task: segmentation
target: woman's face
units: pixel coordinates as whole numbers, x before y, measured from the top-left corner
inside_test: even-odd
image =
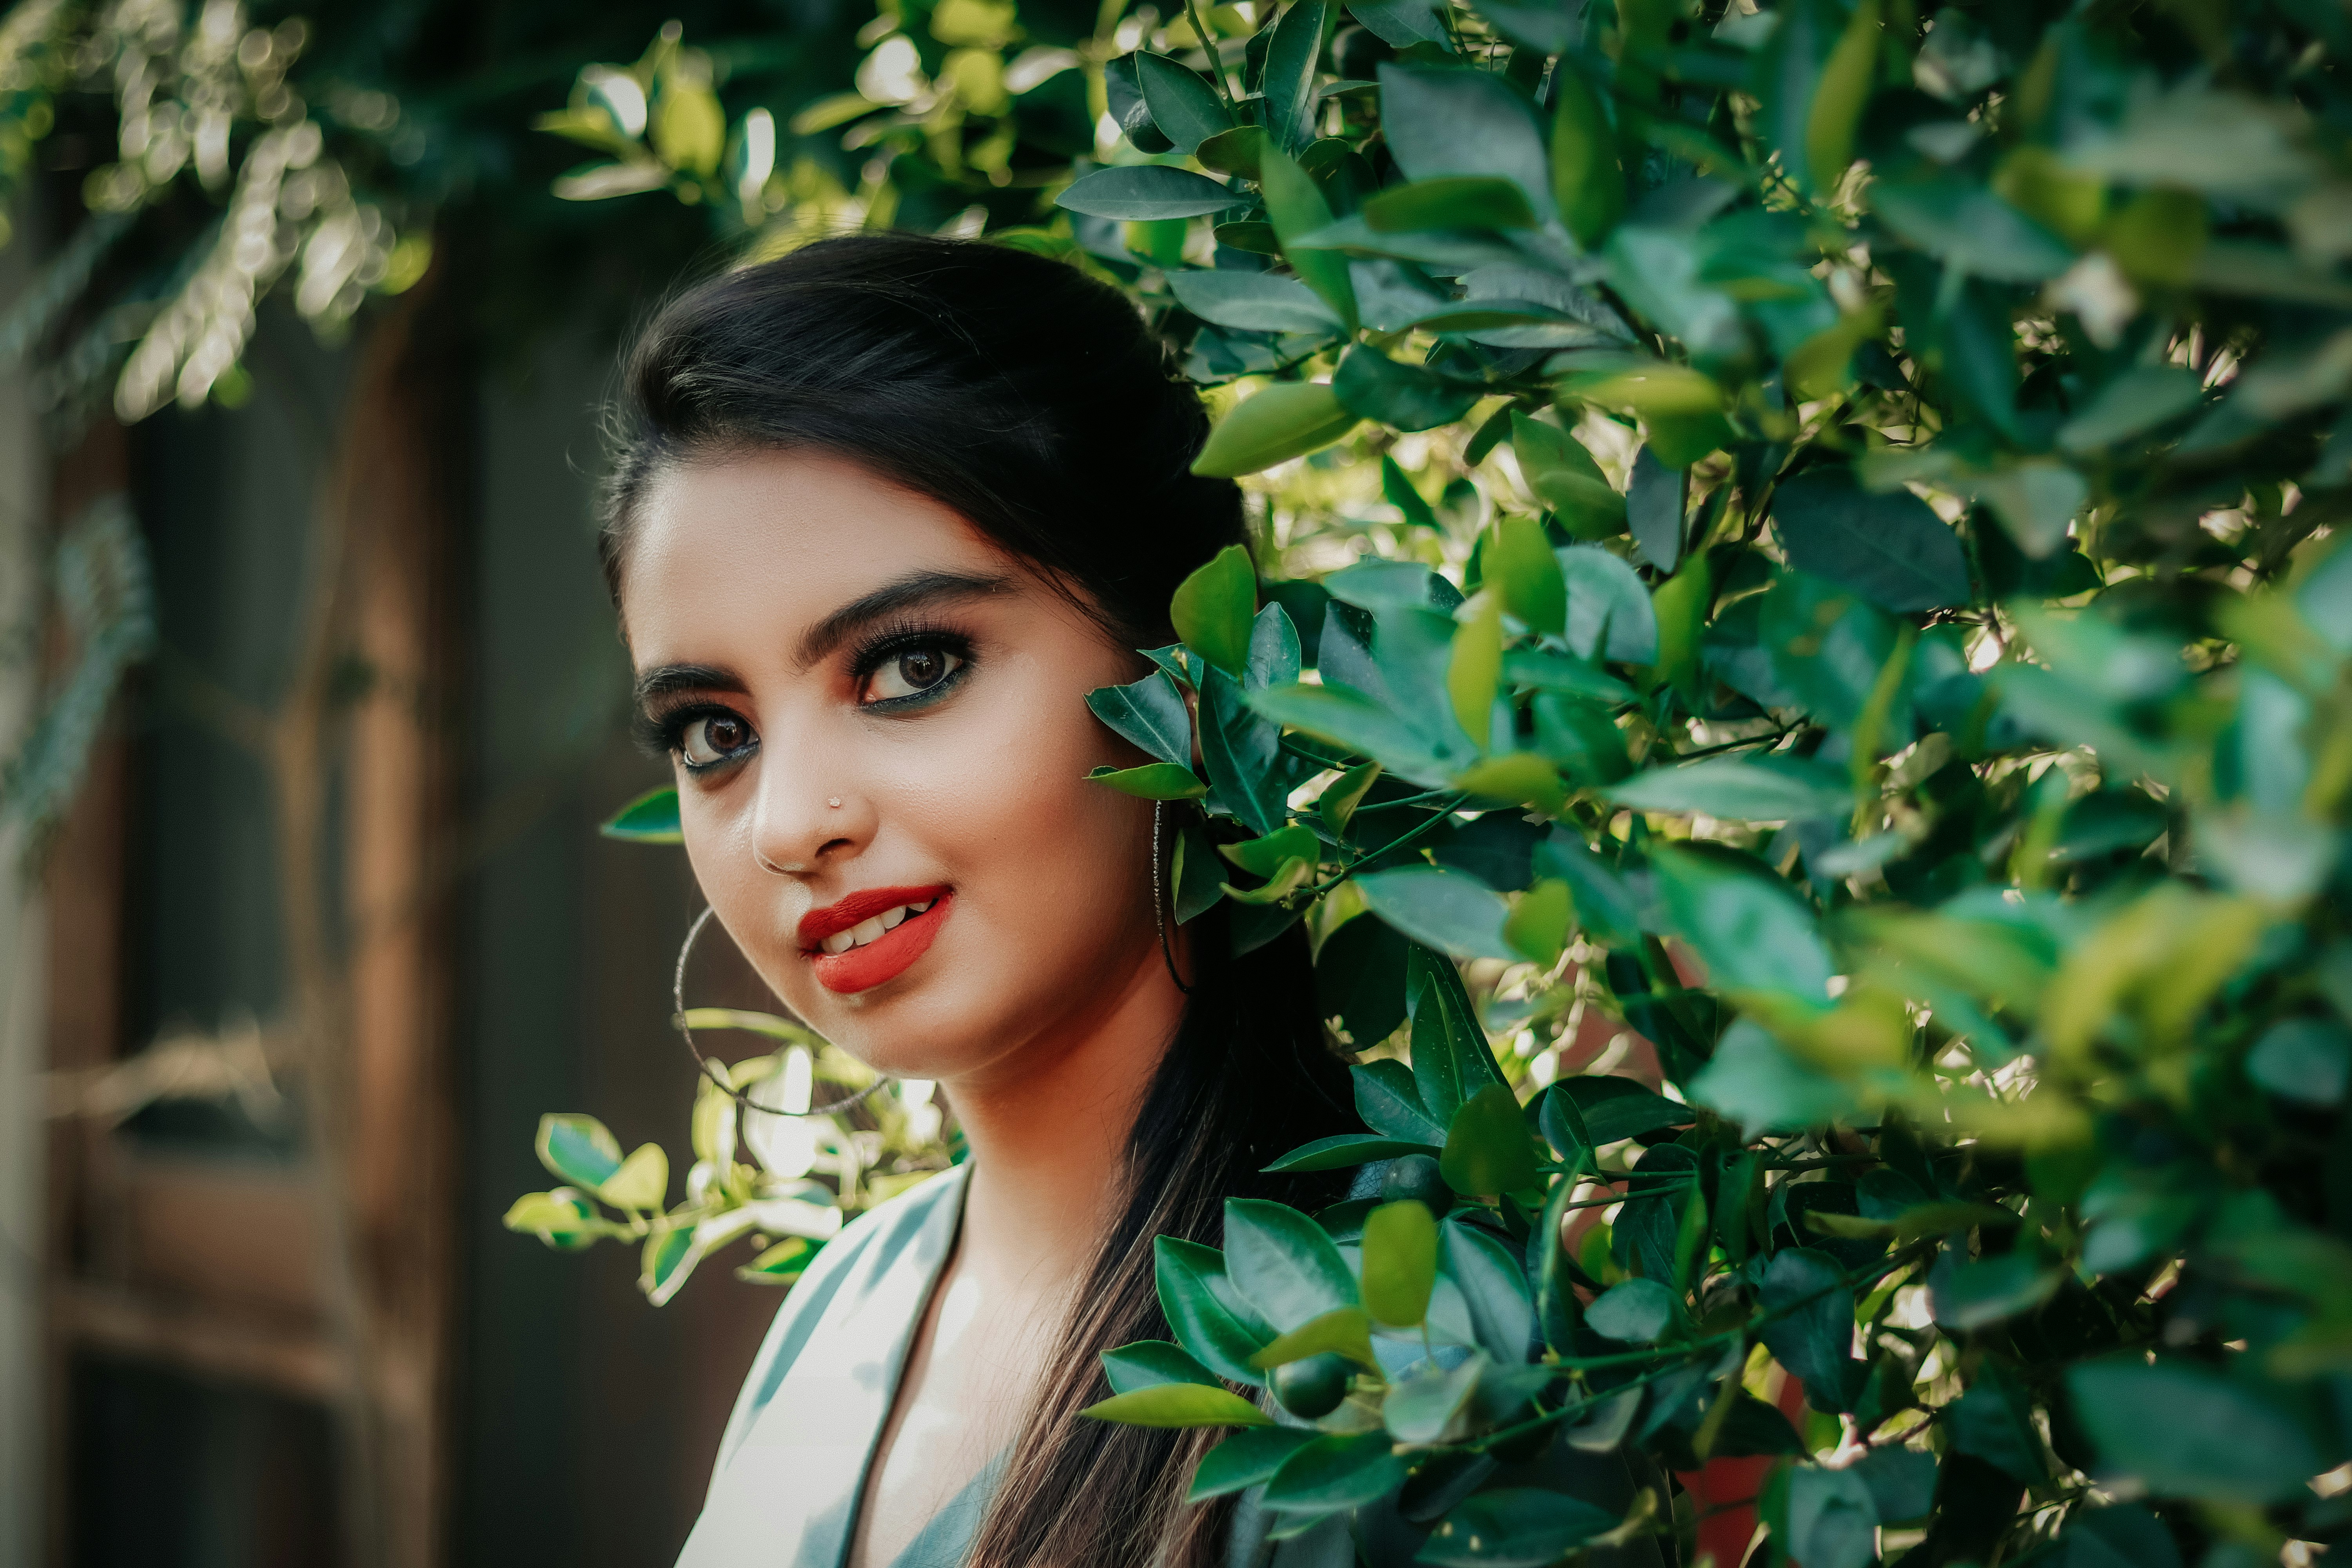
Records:
[[[1087,616],[946,508],[830,456],[761,451],[670,468],[642,497],[622,576],[622,604],[643,713],[675,761],[685,842],[701,887],[738,945],[786,1004],[826,1037],[887,1073],[954,1081],[1076,1039],[1160,965],[1150,879],[1151,806],[1083,780],[1091,766],[1139,760],[1086,709],[1087,691],[1134,678],[1133,658]]]

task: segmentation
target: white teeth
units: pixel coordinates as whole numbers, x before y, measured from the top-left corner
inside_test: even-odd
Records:
[[[866,944],[911,918],[927,912],[938,900],[932,900],[925,902],[898,906],[846,930],[823,939],[820,949],[828,955],[838,954]]]

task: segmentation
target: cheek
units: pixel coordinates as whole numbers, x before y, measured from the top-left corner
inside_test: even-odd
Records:
[[[954,742],[933,749],[908,772],[908,788],[896,794],[905,823],[957,881],[972,920],[967,931],[1015,965],[1013,984],[1062,984],[1073,964],[1099,963],[1108,947],[1131,939],[1136,921],[1148,921],[1150,805],[1085,780],[1090,768],[1120,760],[1118,742],[1094,721],[1070,677],[1041,668],[1018,683],[1007,681],[1000,701],[960,721]]]

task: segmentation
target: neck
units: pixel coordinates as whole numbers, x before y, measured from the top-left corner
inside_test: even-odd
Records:
[[[975,1072],[943,1086],[970,1146],[971,1163],[960,1247],[965,1265],[1000,1275],[1074,1283],[1126,1199],[1128,1146],[1143,1095],[1182,1021],[1184,1002],[1154,945],[1143,961],[1125,966],[1123,983],[1105,989],[1087,1011]]]

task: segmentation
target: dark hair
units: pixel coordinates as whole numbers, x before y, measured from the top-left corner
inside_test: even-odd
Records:
[[[1086,591],[1109,627],[1131,646],[1171,640],[1166,606],[1177,583],[1222,547],[1245,539],[1240,493],[1234,482],[1189,472],[1208,428],[1197,395],[1168,370],[1165,353],[1118,291],[1061,262],[997,244],[880,233],[818,241],[776,260],[724,274],[682,294],[656,315],[630,353],[604,502],[600,552],[616,597],[631,514],[649,479],[666,464],[732,449],[809,447],[842,455],[950,508],[1010,552]]]
[[[996,244],[879,234],[826,240],[694,287],[657,313],[628,356],[601,542],[616,596],[635,504],[663,466],[745,449],[801,447],[835,454],[949,506],[1010,553],[1045,570],[1129,646],[1169,640],[1167,603],[1181,578],[1244,532],[1237,488],[1190,473],[1208,426],[1195,394],[1170,373],[1164,351],[1118,291],[1058,261]],[[1234,956],[1222,907],[1194,921],[1195,987],[1183,1023],[1143,1096],[1129,1148],[1126,1199],[1078,1291],[974,1547],[972,1568],[1139,1568],[1221,1563],[1232,1500],[1189,1509],[1182,1497],[1204,1435],[1079,1421],[1075,1413],[1105,1394],[1097,1353],[1137,1340],[1171,1338],[1156,1294],[1153,1237],[1166,1234],[1216,1244],[1226,1196],[1266,1196],[1312,1209],[1340,1196],[1344,1175],[1266,1176],[1261,1167],[1292,1146],[1353,1127],[1346,1070],[1322,1041],[1305,939],[1297,926],[1244,956]]]

